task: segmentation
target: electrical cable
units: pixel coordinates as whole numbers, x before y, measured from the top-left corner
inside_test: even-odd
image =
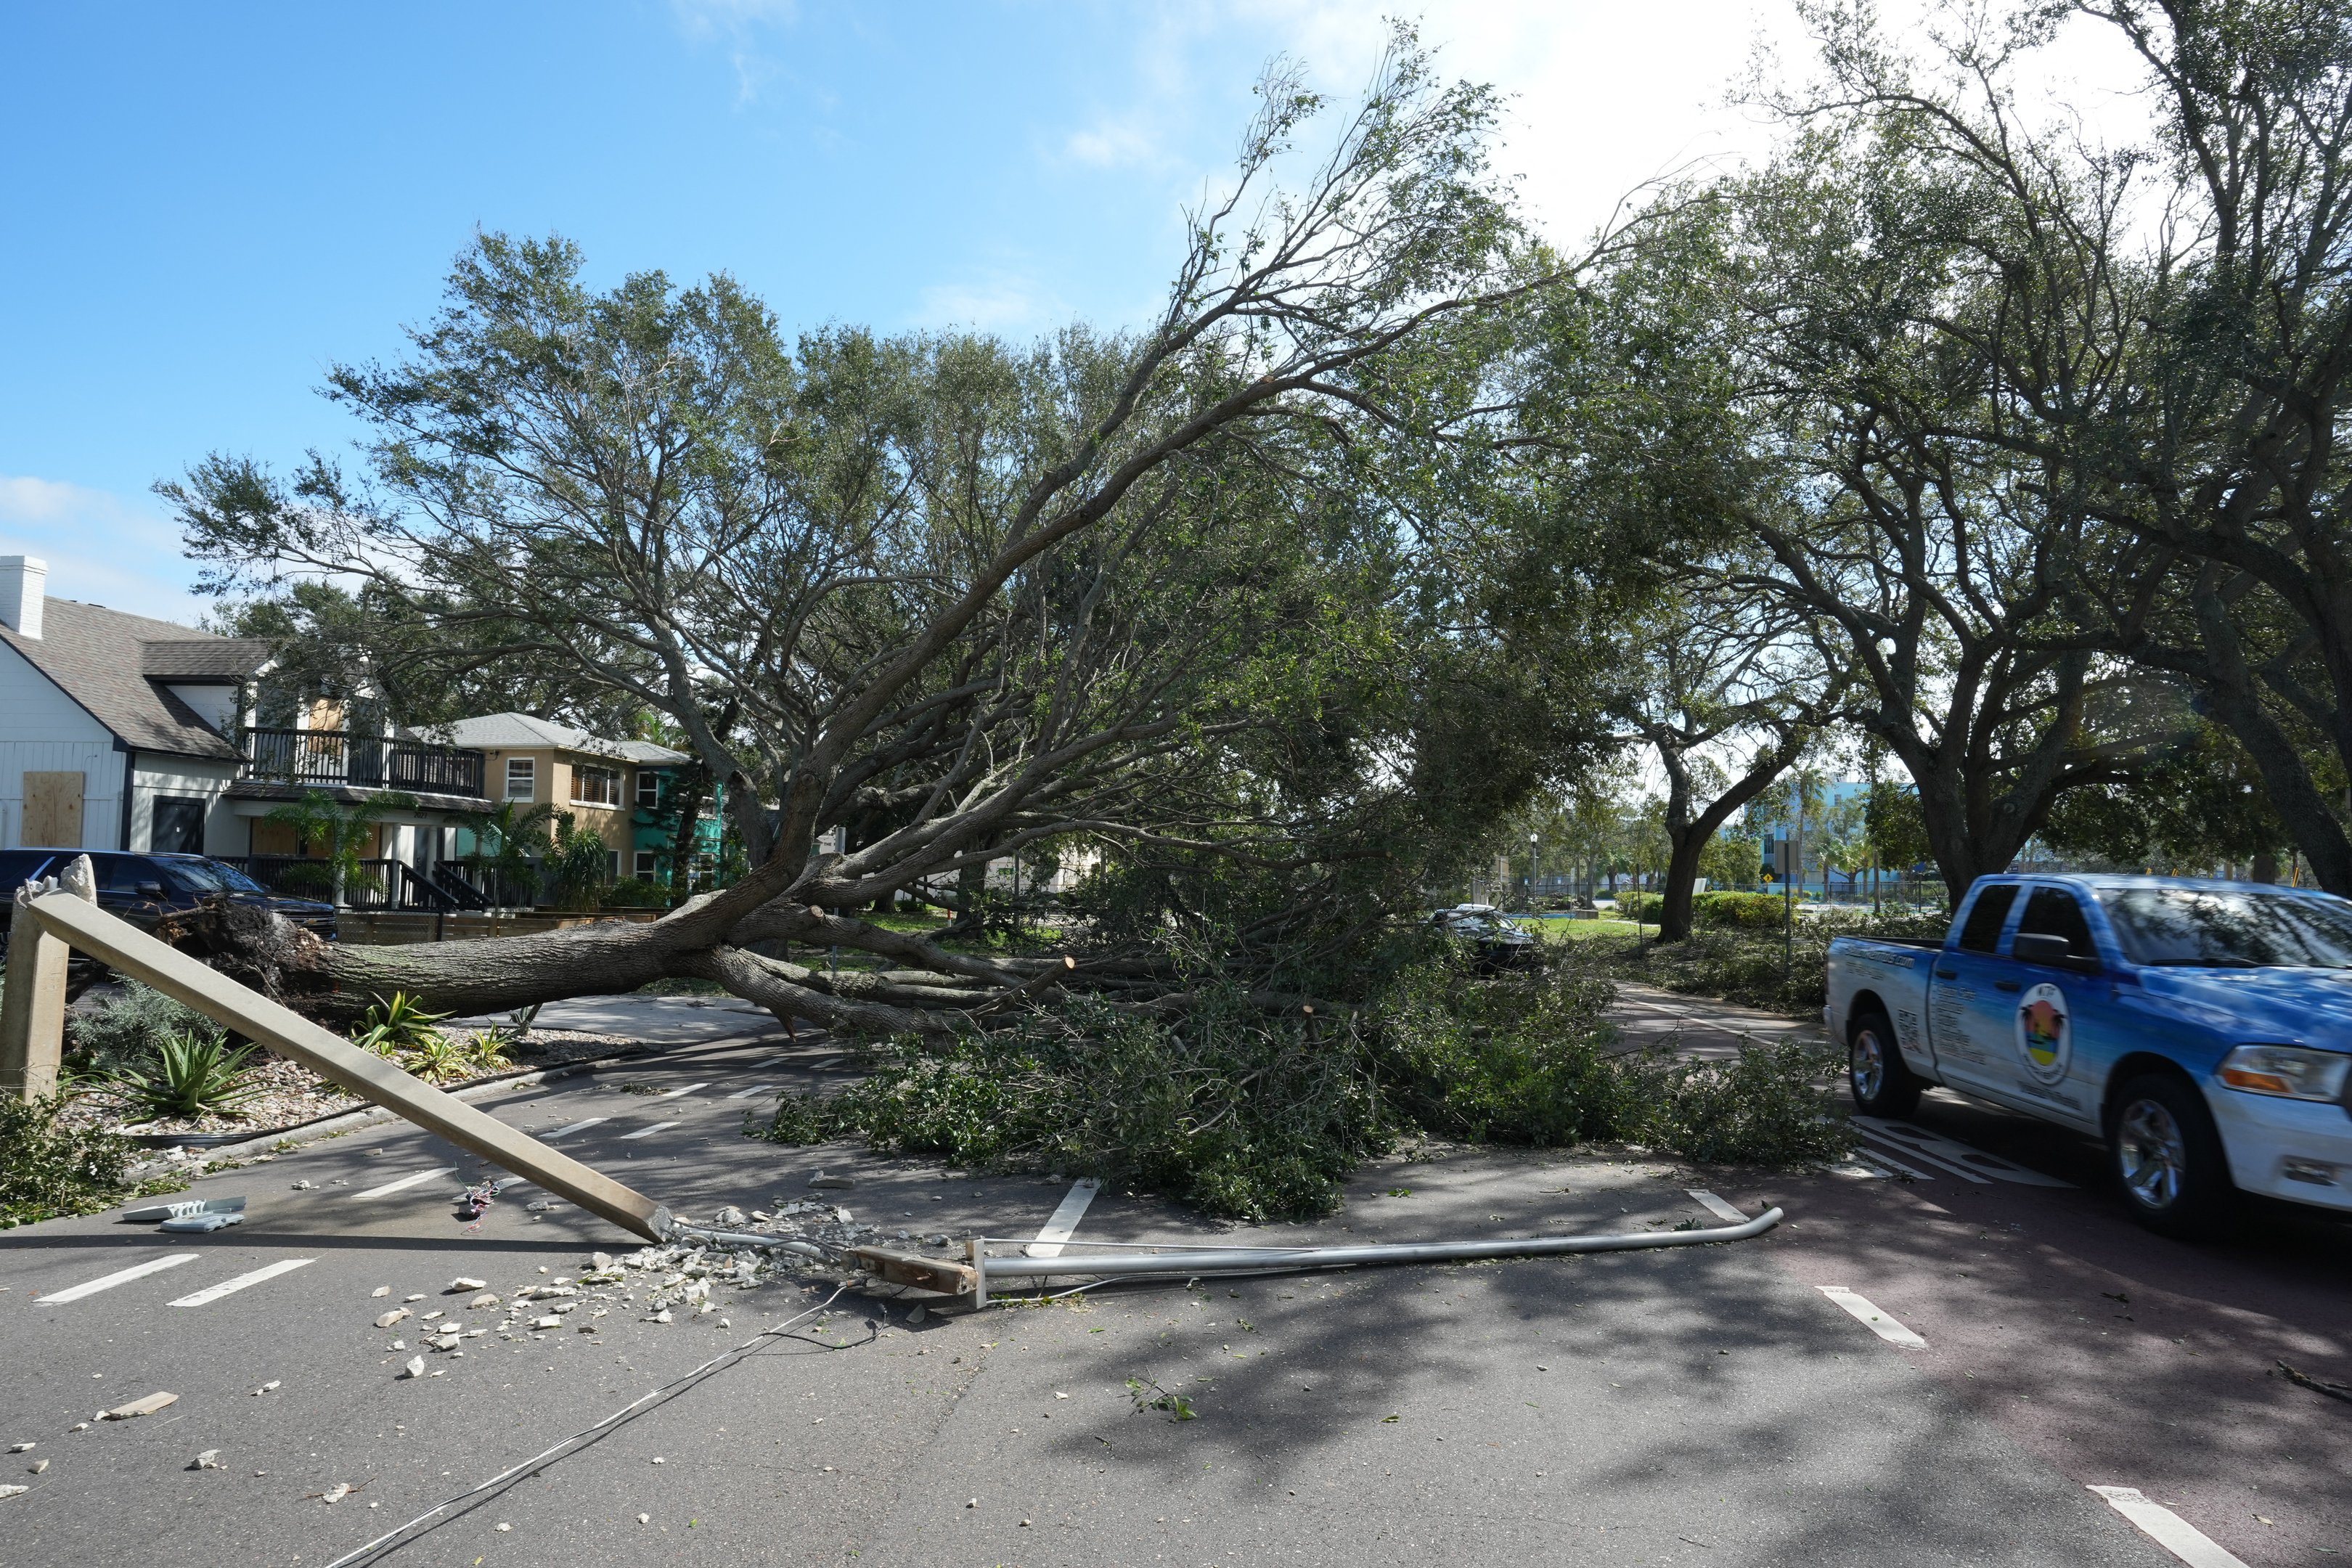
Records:
[[[497,1487],[543,1468],[568,1448],[614,1427],[651,1402],[677,1391],[747,1353],[765,1341],[781,1336],[800,1322],[826,1310],[852,1287],[845,1282],[823,1301],[730,1349],[667,1384],[651,1391],[599,1421],[467,1490],[458,1494],[325,1565],[329,1568],[345,1568],[390,1547],[425,1521]]]

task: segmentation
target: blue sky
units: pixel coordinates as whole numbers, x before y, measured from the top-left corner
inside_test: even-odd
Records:
[[[1756,40],[1797,42],[1786,0],[1685,0],[1663,8],[1581,0],[1412,7],[1323,0],[1171,5],[1002,3],[844,5],[751,0],[579,0],[559,5],[79,6],[0,0],[0,53],[12,66],[0,121],[0,550],[47,556],[52,593],[184,619],[199,612],[172,527],[147,489],[215,448],[289,463],[308,447],[341,448],[353,427],[315,394],[328,363],[396,354],[402,328],[433,310],[448,262],[478,226],[576,238],[600,279],[656,267],[684,281],[723,268],[748,283],[792,328],[847,320],[890,330],[961,323],[1025,338],[1075,318],[1123,325],[1146,317],[1179,253],[1180,212],[1228,162],[1264,60],[1287,52],[1335,92],[1360,87],[1379,50],[1382,12],[1415,14],[1446,67],[1516,94],[1503,163],[1549,227],[1588,230],[1627,187],[1666,168],[1754,149],[1765,132],[1720,100]]]

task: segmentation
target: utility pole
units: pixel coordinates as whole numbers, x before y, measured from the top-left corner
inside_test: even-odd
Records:
[[[1528,836],[1530,864],[1528,884],[1527,908],[1531,915],[1535,910],[1539,870],[1538,849],[1538,835],[1531,830]]]

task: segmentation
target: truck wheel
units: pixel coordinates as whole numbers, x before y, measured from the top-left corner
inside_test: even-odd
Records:
[[[2175,1075],[2158,1073],[2140,1076],[2126,1083],[2112,1104],[2109,1145],[2116,1178],[2137,1222],[2156,1233],[2186,1239],[2211,1236],[2227,1219],[2235,1195],[2221,1140],[2209,1110],[2192,1084]]]
[[[1892,1024],[1882,1012],[1867,1011],[1857,1016],[1849,1029],[1849,1088],[1857,1109],[1865,1114],[1895,1119],[1907,1118],[1915,1111],[1926,1084],[1910,1070],[1901,1056]]]

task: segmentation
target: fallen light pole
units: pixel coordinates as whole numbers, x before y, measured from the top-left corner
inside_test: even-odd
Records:
[[[73,863],[66,888],[26,886],[15,893],[5,997],[0,997],[0,1089],[34,1099],[55,1083],[61,1049],[67,948],[79,949],[370,1101],[638,1236],[660,1242],[673,1230],[674,1218],[665,1206],[330,1032],[268,997],[238,984],[89,902],[91,880],[86,858]]]
[[[1664,1232],[1496,1238],[1467,1241],[1314,1247],[1173,1247],[1167,1244],[1092,1244],[1120,1247],[1122,1250],[1045,1258],[988,1256],[988,1237],[971,1237],[961,1263],[867,1246],[843,1249],[858,1268],[888,1282],[967,1297],[974,1308],[987,1306],[992,1283],[1016,1279],[1192,1277],[1300,1271],[1351,1267],[1504,1258],[1704,1246],[1751,1239],[1778,1226],[1784,1213],[1777,1206],[1738,1226]]]

